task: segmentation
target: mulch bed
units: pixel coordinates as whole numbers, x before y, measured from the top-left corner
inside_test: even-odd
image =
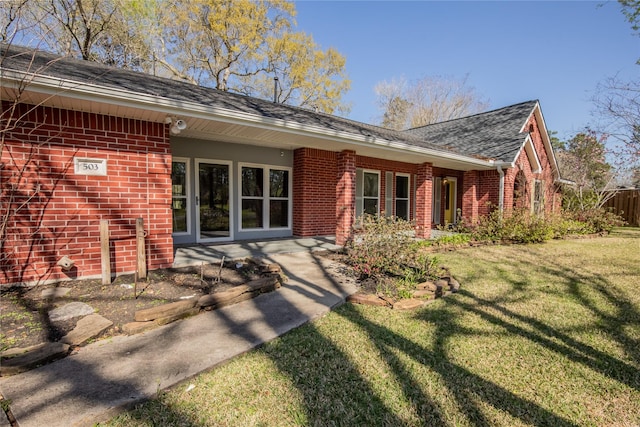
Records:
[[[261,273],[259,265],[251,260],[226,262],[221,270],[219,264],[204,264],[200,266],[156,270],[149,272],[148,278],[134,283],[134,275],[119,276],[110,285],[103,285],[100,279],[66,281],[54,284],[31,287],[14,287],[0,290],[0,351],[16,347],[27,347],[41,343],[57,341],[75,327],[78,319],[56,322],[49,321],[48,312],[70,302],[78,301],[90,305],[97,313],[113,322],[113,326],[103,333],[102,337],[121,334],[123,325],[134,321],[134,315],[136,311],[204,295],[226,291],[234,287],[259,278]],[[42,297],[43,290],[57,288],[70,288],[65,296],[52,299]]]

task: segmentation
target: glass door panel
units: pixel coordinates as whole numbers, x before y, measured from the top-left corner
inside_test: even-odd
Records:
[[[231,236],[230,175],[230,165],[204,162],[198,162],[198,180],[197,201],[196,199],[198,218],[198,241],[225,240],[229,240]]]

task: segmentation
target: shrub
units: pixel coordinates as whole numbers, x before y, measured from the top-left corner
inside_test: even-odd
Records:
[[[540,243],[553,238],[553,229],[550,222],[543,216],[532,214],[525,210],[520,209],[515,211],[503,220],[502,239],[510,242],[519,243]]]
[[[488,215],[481,218],[475,226],[470,227],[472,238],[477,241],[485,241],[498,242],[505,241],[515,243],[541,243],[554,237],[554,228],[551,221],[542,216],[533,214],[528,211],[523,209],[519,209],[507,214],[495,210]]]
[[[593,209],[584,211],[564,212],[558,215],[543,216],[532,214],[526,210],[517,210],[505,216],[498,211],[494,211],[486,217],[482,217],[475,226],[469,227],[473,239],[479,241],[490,241],[495,242],[506,241],[516,243],[540,243],[553,238],[559,238],[569,235],[579,235],[609,232],[616,226],[624,225],[624,221],[618,216],[609,211],[602,209]]]
[[[571,216],[564,212],[563,213],[551,216],[549,219],[553,232],[553,238],[556,239],[571,235],[583,235],[592,233],[592,228],[587,224],[572,218]]]
[[[583,223],[588,230],[588,233],[610,233],[614,227],[625,225],[625,221],[618,215],[610,211],[603,208],[598,209],[591,209],[571,212],[571,218],[576,221]]]
[[[414,239],[414,228],[412,223],[401,218],[365,215],[356,221],[358,225],[353,237],[345,246],[347,262],[353,269],[360,280],[373,279],[376,283],[376,291],[395,297],[405,297],[409,295],[411,290],[415,289],[415,285],[421,281],[434,277],[437,270],[437,258],[429,256],[419,249],[423,246]]]
[[[466,245],[470,242],[471,238],[471,234],[467,233],[455,233],[441,236],[436,239],[435,240],[434,244],[440,246],[457,246]]]

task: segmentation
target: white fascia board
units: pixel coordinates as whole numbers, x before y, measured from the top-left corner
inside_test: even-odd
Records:
[[[550,138],[544,119],[539,102],[536,102],[534,107],[528,117],[529,117],[533,114],[535,114],[538,125],[544,145],[548,155],[547,156],[550,162],[553,173],[557,175],[556,180],[561,180],[560,176],[556,158],[553,149],[551,145]],[[525,129],[528,119],[523,125],[520,132],[529,132]]]
[[[236,124],[243,124],[271,130],[278,130],[300,135],[320,137],[357,146],[377,147],[400,152],[411,152],[422,155],[460,162],[486,168],[493,168],[495,164],[494,160],[484,160],[394,141],[340,131],[331,130],[320,126],[302,124],[295,122],[252,114],[185,101],[176,101],[166,97],[144,94],[92,84],[21,72],[10,70],[1,70],[0,78],[4,85],[8,79],[16,89],[23,82],[27,82],[28,90],[42,93],[52,96],[68,96],[73,98],[126,107],[140,108],[172,115],[177,115]]]
[[[530,135],[527,135],[526,140],[525,138],[524,148],[528,155],[530,163],[532,167],[533,173],[542,173],[542,168],[541,163]]]

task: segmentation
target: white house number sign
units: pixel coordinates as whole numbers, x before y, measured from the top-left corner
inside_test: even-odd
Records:
[[[80,175],[107,176],[107,164],[106,159],[77,158],[74,158],[74,166],[75,174]]]

